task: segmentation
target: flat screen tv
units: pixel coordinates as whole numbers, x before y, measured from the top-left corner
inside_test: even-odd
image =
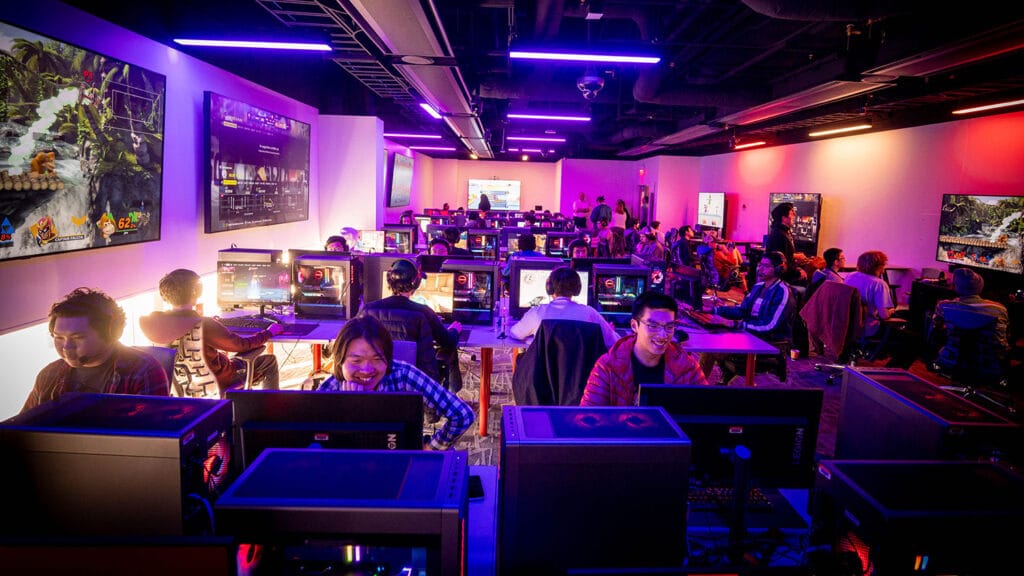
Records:
[[[725,225],[725,193],[721,192],[699,192],[698,197],[697,223],[702,228],[716,228],[724,233]]]
[[[938,245],[936,259],[941,262],[1022,274],[1022,244],[1024,240],[1024,196],[993,196],[944,194],[940,213]]]
[[[206,155],[204,188],[205,232],[211,233],[309,220],[310,125],[274,112],[211,92],[206,92],[204,102],[206,129]]]
[[[296,390],[230,390],[225,397],[233,404],[234,420],[234,463],[240,465],[239,471],[248,467],[266,448],[335,448],[389,450],[421,450],[423,446],[423,400],[421,394],[406,392],[316,392]]]
[[[394,153],[391,163],[391,169],[388,184],[388,207],[402,207],[410,205],[411,201],[411,190],[413,175],[413,158],[400,154]]]
[[[688,386],[639,383],[639,406],[661,406],[692,442],[690,482],[708,486],[731,486],[735,475],[730,452],[742,444],[750,451],[749,476],[751,486],[774,488],[812,488],[814,484],[816,447],[824,390],[819,388],[788,388]]]
[[[517,180],[468,179],[468,200],[467,205],[469,209],[478,209],[481,194],[487,195],[492,210],[520,210],[521,182]]]
[[[141,67],[0,22],[0,59],[4,88],[0,93],[5,128],[4,152],[1,156],[3,203],[0,212],[0,260],[29,257],[160,240],[164,125],[165,77]]]
[[[768,225],[770,230],[771,222],[770,215],[772,210],[779,204],[786,202],[792,202],[796,209],[796,217],[791,228],[793,234],[796,251],[801,252],[808,256],[816,255],[820,228],[821,195],[817,193],[771,193],[769,200],[769,220]]]

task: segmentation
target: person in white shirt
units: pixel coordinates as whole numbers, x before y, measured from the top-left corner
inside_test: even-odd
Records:
[[[888,285],[882,277],[887,261],[887,255],[880,251],[867,251],[859,256],[857,264],[857,270],[846,277],[845,284],[857,288],[866,307],[864,337],[874,336],[879,330],[881,321],[889,318],[895,310],[895,305]]]
[[[551,302],[532,307],[524,315],[522,319],[511,327],[510,332],[513,338],[525,340],[535,335],[542,321],[546,319],[573,320],[590,322],[600,325],[606,345],[610,347],[619,339],[611,325],[593,307],[572,302],[572,297],[579,295],[582,289],[582,284],[579,274],[567,266],[561,266],[552,271],[546,283],[546,292],[553,297]]]

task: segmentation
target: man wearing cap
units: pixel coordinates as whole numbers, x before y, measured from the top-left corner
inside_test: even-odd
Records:
[[[446,329],[437,313],[427,306],[410,299],[420,285],[422,276],[415,264],[407,259],[399,259],[393,263],[387,274],[386,280],[392,296],[366,304],[360,312],[360,316],[374,316],[383,323],[395,340],[405,340],[415,342],[417,351],[416,367],[437,382],[443,382],[438,359],[446,361],[455,370],[449,370],[448,388],[454,393],[461,389],[461,377],[456,377],[458,370],[457,346],[461,323],[453,321]]]
[[[796,209],[794,203],[784,202],[776,206],[771,212],[772,224],[764,246],[765,253],[776,251],[781,252],[785,257],[787,270],[786,274],[782,279],[789,283],[803,284],[806,280],[806,273],[795,264],[795,243],[791,228],[796,217]]]
[[[1003,374],[1004,360],[1009,351],[1007,335],[1009,320],[1007,309],[1000,303],[979,296],[984,289],[984,279],[970,268],[959,268],[953,272],[953,285],[958,297],[954,299],[937,302],[933,318],[932,335],[946,334],[946,341],[939,351],[935,362],[941,369],[952,370],[957,368],[958,359],[965,356],[973,357],[976,363],[970,367],[980,381],[998,382]],[[969,343],[961,338],[961,332],[972,327],[954,325],[952,316],[961,311],[971,312],[976,319],[977,315],[992,318],[996,321],[984,325],[970,342],[972,350],[961,349]]]

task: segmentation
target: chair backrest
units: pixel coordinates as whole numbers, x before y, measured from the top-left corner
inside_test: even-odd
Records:
[[[417,352],[417,346],[416,342],[404,340],[393,340],[393,358],[416,366]]]
[[[180,384],[184,396],[219,398],[220,394],[216,379],[203,357],[203,338],[202,321],[200,320],[186,333],[172,343],[176,348],[174,371],[175,379]]]
[[[518,362],[513,378],[513,389],[516,405],[578,406],[588,377],[596,361],[607,349],[600,325],[590,322],[571,320],[543,320],[530,346]]]
[[[939,352],[935,362],[942,368],[951,371],[954,379],[973,383],[998,380],[1004,369],[1005,352],[996,342],[997,317],[956,303],[940,304],[946,330],[946,342]]]
[[[853,287],[840,282],[826,280],[816,288],[801,308],[799,314],[806,326],[810,343],[817,348],[822,348],[826,356],[837,359],[845,353],[860,339],[864,325],[864,306],[861,300],[859,291]]]
[[[176,385],[176,380],[174,376],[174,367],[175,363],[176,349],[162,346],[133,346],[132,348],[147,354],[151,356],[159,362],[163,368],[171,386],[170,389],[177,393],[174,395],[182,396],[182,391],[180,386]]]

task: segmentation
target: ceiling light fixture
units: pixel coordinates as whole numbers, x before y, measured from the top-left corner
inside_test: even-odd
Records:
[[[529,160],[529,156],[527,154],[523,154],[521,157],[522,162],[523,161],[527,161]]]
[[[510,113],[506,116],[510,119],[540,120],[559,121],[584,122],[589,122],[592,118],[589,116],[575,116],[551,114],[520,114]]]
[[[566,138],[554,137],[542,137],[520,136],[510,136],[505,139],[512,141],[519,141],[542,142],[547,142],[562,143],[566,142]]]
[[[425,102],[422,102],[418,105],[432,117],[439,120],[442,119],[442,115],[430,104]]]
[[[523,147],[522,152],[527,153],[542,153],[544,152],[540,149],[536,148],[524,148]]]
[[[456,147],[430,146],[420,146],[415,145],[407,147],[414,150],[437,151],[443,151],[452,152],[456,151]]]
[[[808,137],[816,137],[832,135],[853,132],[871,129],[873,124],[865,122],[853,125],[831,129],[809,132]]]
[[[470,159],[475,160],[479,159],[479,155],[478,154],[474,152],[470,152],[469,157]]]
[[[509,58],[516,59],[579,62],[618,63],[649,64],[657,64],[662,58],[655,56],[631,55],[599,54],[571,53],[540,52],[536,51],[509,51]]]
[[[760,141],[754,141],[741,143],[737,143],[732,146],[732,150],[740,150],[744,149],[757,147],[762,146],[767,144],[767,142],[762,140]]]
[[[1010,101],[974,107],[955,110],[951,113],[956,115],[967,114],[1003,108],[1016,106],[1024,104],[1024,99],[1019,100]]]
[[[224,40],[200,39],[186,39],[182,38],[173,40],[175,43],[186,46],[237,48],[268,49],[305,51],[324,51],[329,52],[333,50],[328,44],[318,43],[286,42],[258,41]]]
[[[394,138],[421,139],[441,139],[443,136],[432,134],[425,134],[403,133],[383,133],[383,137]]]

